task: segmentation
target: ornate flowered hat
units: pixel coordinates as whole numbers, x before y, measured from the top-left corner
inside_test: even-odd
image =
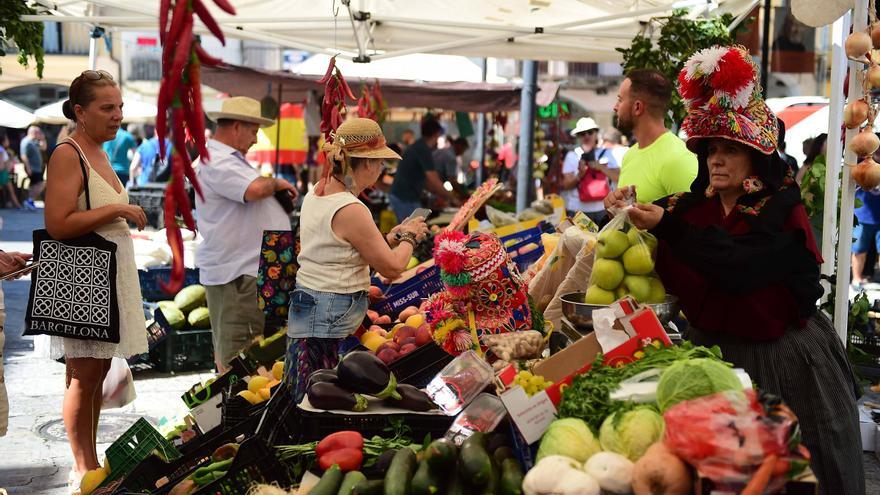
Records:
[[[701,138],[720,137],[740,142],[768,155],[776,151],[778,130],[776,117],[763,100],[758,79],[758,69],[745,47],[735,46],[717,46],[699,51],[688,60],[678,77],[679,90],[684,100],[688,112],[681,129],[687,134],[687,147],[695,152],[697,143]]]
[[[497,235],[477,232],[470,235],[457,231],[443,233],[435,237],[434,259],[439,267],[445,290],[432,296],[428,309],[429,323],[433,326],[435,339],[448,352],[455,354],[476,347],[480,337],[487,333],[495,334],[532,329],[531,314],[526,284]]]

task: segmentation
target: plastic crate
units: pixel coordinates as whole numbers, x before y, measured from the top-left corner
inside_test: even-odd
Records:
[[[337,431],[352,430],[357,431],[365,437],[387,434],[387,430],[393,426],[392,421],[402,420],[411,430],[411,438],[418,443],[428,434],[433,438],[440,438],[444,436],[454,420],[454,417],[434,414],[364,414],[352,415],[305,411],[300,409],[299,413],[300,421],[300,432],[297,443],[303,443],[321,440],[326,436]]]
[[[433,342],[430,342],[405,355],[389,364],[389,369],[393,372],[399,383],[406,383],[423,389],[450,361],[454,358]]]
[[[155,450],[167,461],[173,461],[179,459],[181,455],[171,442],[167,440],[144,418],[140,418],[106,450],[106,456],[112,471],[102,485],[107,485],[116,480],[126,477],[130,473]]]
[[[397,286],[392,286],[385,295],[385,298],[372,305],[372,309],[383,315],[389,315],[394,319],[404,309],[409,306],[418,306],[422,300],[444,289],[438,266],[434,266],[428,269],[404,283]]]
[[[254,436],[244,442],[239,449],[232,463],[224,477],[209,484],[194,492],[194,494],[227,495],[241,495],[247,493],[252,484],[258,483],[276,484],[286,489],[292,486],[296,481],[290,469],[277,458],[276,451],[266,440],[259,436]]]
[[[240,384],[225,390],[221,411],[222,416],[221,425],[223,429],[230,429],[257,416],[261,416],[266,406],[266,402],[255,404],[251,404],[243,398],[236,395],[239,391],[248,389],[246,383],[242,381]]]
[[[160,281],[168,281],[171,273],[171,267],[155,267],[144,270],[138,270],[139,279],[141,290],[142,298],[147,301],[159,301],[172,299],[174,295],[168,294],[161,289]],[[186,268],[184,276],[184,286],[199,284],[199,270],[196,268]]]
[[[149,352],[150,361],[155,370],[168,373],[173,372],[212,369],[214,368],[212,333],[210,329],[199,329],[195,330],[171,331],[165,339]]]

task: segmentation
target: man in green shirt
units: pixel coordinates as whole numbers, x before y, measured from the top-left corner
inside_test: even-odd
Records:
[[[618,185],[619,189],[634,185],[638,202],[649,203],[678,192],[689,191],[698,169],[696,156],[687,149],[684,142],[665,128],[665,118],[673,88],[671,83],[658,71],[651,69],[638,69],[630,72],[620,85],[617,102],[614,108],[617,118],[617,128],[624,133],[633,135],[638,143],[624,154]],[[609,201],[606,197],[605,206],[609,207]]]

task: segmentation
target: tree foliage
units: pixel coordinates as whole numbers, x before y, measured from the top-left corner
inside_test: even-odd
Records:
[[[2,0],[0,4],[0,58],[4,57],[12,49],[17,48],[17,57],[18,63],[25,67],[29,67],[29,59],[33,58],[36,63],[37,78],[42,78],[44,63],[43,34],[43,22],[20,21],[21,15],[34,15],[44,13],[43,9],[38,10],[28,5],[25,0]],[[2,66],[0,66],[0,74],[2,74]]]
[[[676,9],[670,16],[653,18],[644,26],[642,30],[633,40],[630,48],[616,48],[622,54],[624,74],[633,69],[646,68],[656,69],[665,75],[670,81],[676,81],[678,74],[687,60],[697,51],[716,45],[730,45],[735,42],[736,30],[732,33],[727,30],[735,18],[729,13],[707,19],[691,19],[687,17],[688,11],[684,9]],[[682,100],[677,92],[673,92],[670,108],[674,123],[680,123],[686,114]],[[660,32],[655,44],[652,39],[658,27]]]

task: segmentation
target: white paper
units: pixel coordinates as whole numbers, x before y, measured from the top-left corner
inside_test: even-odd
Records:
[[[630,336],[624,332],[613,328],[613,326],[617,318],[614,309],[610,308],[596,309],[592,312],[593,328],[597,339],[602,349],[603,353],[608,353],[612,350],[620,346],[629,340]]]

